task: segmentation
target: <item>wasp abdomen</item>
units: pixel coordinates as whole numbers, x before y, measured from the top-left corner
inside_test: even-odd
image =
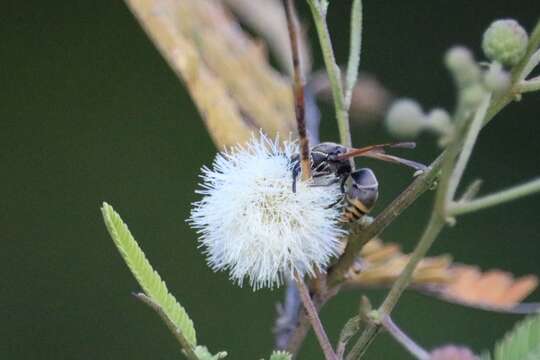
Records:
[[[347,222],[352,222],[356,221],[368,213],[374,206],[378,197],[378,182],[372,170],[367,168],[363,168],[356,171],[351,174],[352,182],[351,186],[347,192],[345,198],[345,205],[343,210],[342,221]]]

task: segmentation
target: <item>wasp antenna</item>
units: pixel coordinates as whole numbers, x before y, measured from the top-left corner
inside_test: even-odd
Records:
[[[384,153],[384,148],[403,148],[412,149],[416,147],[416,142],[400,142],[398,143],[392,143],[378,144],[360,148],[354,148],[350,149],[345,153],[336,156],[336,160],[343,160],[356,157],[362,156],[366,156],[371,153]]]
[[[399,148],[412,149],[416,148],[416,143],[414,142],[398,142],[400,143],[396,143],[389,145],[389,147],[394,148]]]

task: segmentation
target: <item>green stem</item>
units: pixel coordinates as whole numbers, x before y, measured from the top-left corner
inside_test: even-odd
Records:
[[[389,316],[394,308],[403,292],[404,292],[411,282],[413,273],[417,265],[427,253],[430,248],[445,224],[445,219],[434,211],[425,231],[413,252],[410,256],[409,261],[392,287],[378,311],[381,318]],[[380,332],[381,324],[377,322],[370,322],[346,358],[348,360],[355,360],[361,358],[369,346],[378,334]]]
[[[540,76],[524,81],[521,82],[518,86],[518,88],[521,93],[539,91],[540,89]]]
[[[525,55],[518,65],[513,69],[512,74],[513,78],[513,82],[517,82],[525,79],[540,61],[540,20],[538,20],[530,35],[527,47],[527,51]]]
[[[363,6],[361,0],[354,0],[352,7],[351,21],[350,28],[351,29],[350,36],[350,46],[346,77],[345,98],[345,104],[347,111],[350,107],[353,90],[357,80],[359,67],[361,56],[362,35],[363,25]]]
[[[540,49],[538,50],[537,50],[533,53],[521,72],[519,76],[519,80],[525,80],[526,78],[534,69],[540,62]]]
[[[501,204],[510,201],[538,192],[540,192],[540,177],[524,184],[505,190],[470,201],[462,203],[456,203],[450,206],[448,210],[450,215],[459,215],[471,212]]]
[[[491,95],[487,95],[480,105],[466,133],[465,139],[461,148],[458,159],[449,178],[448,184],[448,188],[446,189],[445,206],[448,206],[453,200],[457,189],[470,158],[479,134],[483,126],[484,121],[491,99]]]
[[[434,212],[421,238],[416,247],[410,256],[409,260],[399,277],[393,285],[390,291],[386,297],[380,308],[381,315],[384,316],[389,315],[397,303],[404,290],[408,287],[412,279],[413,273],[417,265],[421,260],[425,256],[445,224],[445,219],[435,212]]]
[[[317,31],[325,65],[331,86],[336,114],[341,144],[347,147],[352,147],[352,143],[349,122],[349,116],[345,105],[345,101],[342,83],[341,72],[336,63],[329,32],[326,22],[323,6],[316,0],[307,0],[310,7]]]

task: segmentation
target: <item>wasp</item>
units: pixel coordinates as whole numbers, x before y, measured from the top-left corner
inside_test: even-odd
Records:
[[[310,154],[310,164],[314,181],[314,186],[328,186],[339,182],[343,198],[331,206],[344,202],[342,220],[346,222],[356,221],[369,212],[375,204],[378,197],[378,181],[372,170],[367,167],[353,172],[350,159],[362,156],[407,166],[419,171],[425,171],[426,165],[385,153],[385,148],[414,148],[416,144],[412,142],[389,143],[373,145],[361,148],[349,148],[337,143],[324,142],[312,147]],[[296,193],[296,182],[301,170],[300,163],[300,154],[292,156],[292,191]],[[344,189],[348,179],[352,180],[349,189]],[[321,182],[317,179],[325,179]]]

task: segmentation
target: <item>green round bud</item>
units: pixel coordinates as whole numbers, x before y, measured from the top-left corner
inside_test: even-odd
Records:
[[[464,89],[461,94],[464,105],[470,107],[474,107],[478,106],[481,102],[486,93],[486,89],[478,84]]]
[[[455,46],[448,50],[445,55],[445,64],[452,73],[458,87],[461,88],[468,86],[479,81],[480,79],[481,72],[479,67],[475,61],[473,56],[470,50],[461,46]]]
[[[527,32],[520,26],[518,22],[512,19],[501,19],[493,22],[483,34],[482,47],[485,54],[489,59],[499,62],[504,65],[511,66],[516,64],[522,59],[525,54],[527,49],[528,37]]]
[[[446,110],[439,108],[435,108],[428,113],[427,118],[427,125],[429,128],[442,135],[445,135],[452,131],[453,126],[451,121],[450,116]]]
[[[394,102],[388,112],[385,120],[385,124],[389,132],[394,136],[398,138],[405,138],[407,139],[416,137],[424,128],[426,124],[426,120],[423,112],[419,104],[415,101],[411,99],[401,99]]]
[[[454,46],[447,51],[445,55],[445,63],[449,69],[457,69],[465,67],[469,65],[474,62],[473,57],[471,52],[468,48],[461,46]]]
[[[489,69],[485,72],[484,77],[484,82],[487,89],[492,91],[498,93],[505,91],[510,85],[510,74],[503,69],[501,64],[497,62],[490,63]]]

